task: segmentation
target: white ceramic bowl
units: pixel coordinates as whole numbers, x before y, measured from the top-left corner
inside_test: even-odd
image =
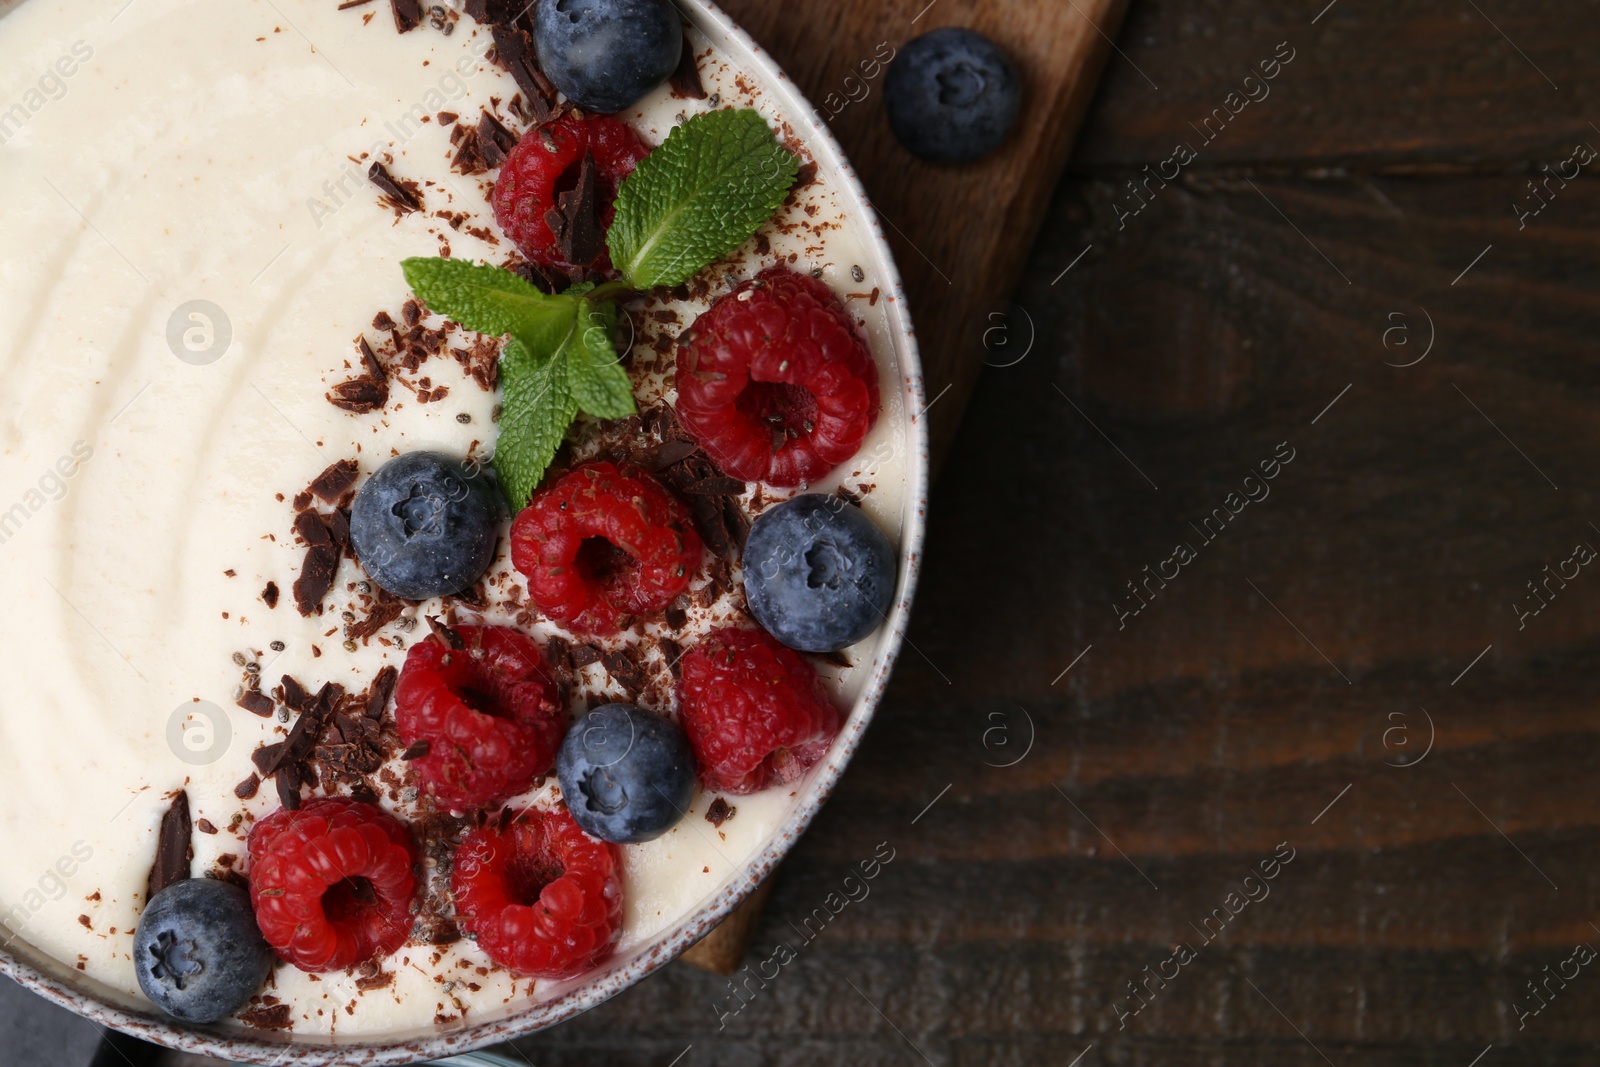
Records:
[[[0,951],[0,970],[44,997],[90,1019],[163,1045],[233,1061],[285,1065],[368,1065],[414,1063],[460,1053],[540,1030],[592,1007],[667,963],[713,928],[771,872],[815,816],[853,754],[881,696],[900,645],[919,568],[927,489],[927,444],[924,391],[914,335],[898,273],[871,205],[841,150],[812,107],[770,57],[720,10],[705,0],[675,0],[687,18],[730,62],[749,71],[813,156],[821,174],[831,181],[847,211],[870,222],[871,239],[863,265],[874,279],[882,279],[901,397],[884,411],[902,411],[905,483],[900,550],[900,587],[865,685],[826,761],[811,771],[787,820],[745,868],[706,903],[654,941],[571,983],[557,995],[503,1015],[432,1033],[385,1039],[328,1039],[186,1027],[14,939]],[[18,1],[0,0],[0,16]]]

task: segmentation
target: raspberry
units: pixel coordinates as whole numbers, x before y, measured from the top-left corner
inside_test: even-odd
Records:
[[[377,807],[342,797],[312,798],[296,811],[281,809],[254,825],[249,837],[251,900],[262,935],[284,959],[307,972],[345,969],[397,950],[407,939],[412,926],[410,910],[414,887],[415,848],[406,826]]]
[[[570,114],[555,122],[529,131],[510,152],[501,169],[491,197],[497,222],[527,259],[546,266],[594,267],[605,272],[612,269],[609,254],[603,250],[593,263],[566,264],[546,216],[558,207],[557,195],[577,186],[579,168],[586,153],[594,156],[601,226],[608,230],[614,217],[614,203],[619,185],[650,152],[632,129],[618,119],[602,116],[579,118]]]
[[[701,779],[707,789],[743,794],[756,792],[774,781],[790,783],[825,755],[840,726],[840,717],[810,665],[763,630],[727,628],[712,632],[682,657],[679,687],[680,719],[699,763]]]
[[[702,543],[684,506],[648,474],[604,461],[580,465],[538,493],[512,524],[511,551],[513,564],[527,579],[532,599],[546,615],[580,632],[602,635],[618,633],[635,616],[658,613],[686,590],[702,558]]]
[[[776,486],[793,486],[822,477],[854,454],[876,420],[879,407],[878,374],[869,349],[845,308],[824,282],[776,266],[739,285],[700,316],[691,328],[692,341],[679,351],[676,374],[677,412],[682,423],[726,474],[748,481],[760,480]]]
[[[526,809],[509,819],[467,833],[455,855],[452,884],[458,918],[493,962],[522,974],[548,978],[570,978],[608,958],[619,934],[623,911],[619,852],[615,846],[594,840],[581,831],[565,808],[549,811]]]
[[[427,741],[428,751],[410,763],[426,788],[440,803],[458,810],[485,807],[526,791],[537,777],[551,770],[568,722],[557,702],[557,688],[542,669],[543,655],[533,640],[510,628],[462,626],[454,630],[466,647],[457,649],[435,638],[417,643],[409,651],[396,687],[396,718],[401,738],[408,746]]]

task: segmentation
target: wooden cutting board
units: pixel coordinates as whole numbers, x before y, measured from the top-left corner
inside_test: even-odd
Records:
[[[809,0],[800,4],[768,0],[721,0],[722,5],[784,68],[831,126],[874,202],[901,270],[921,347],[935,470],[949,448],[972,386],[985,362],[1000,366],[1024,357],[1032,338],[1032,324],[1007,306],[1106,60],[1128,0]],[[998,154],[976,164],[950,168],[922,162],[905,151],[891,134],[882,105],[883,61],[915,36],[951,24],[979,30],[1006,47],[1022,71],[1028,91],[1016,132]],[[683,958],[720,974],[736,971],[753,935],[770,880]],[[1065,271],[1083,249],[1062,248],[1058,267]]]

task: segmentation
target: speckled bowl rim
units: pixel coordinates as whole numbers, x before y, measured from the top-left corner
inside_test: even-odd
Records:
[[[787,111],[798,117],[802,138],[821,166],[841,179],[847,209],[869,220],[873,238],[868,254],[873,276],[882,280],[907,418],[904,429],[907,469],[901,541],[901,576],[897,599],[886,620],[889,630],[875,658],[871,675],[823,766],[811,775],[804,797],[760,854],[718,895],[679,924],[673,932],[627,962],[559,996],[504,1019],[407,1039],[315,1043],[180,1026],[161,1014],[114,1007],[89,989],[93,980],[77,978],[60,961],[29,963],[9,949],[0,948],[0,972],[50,1001],[91,1020],[170,1048],[240,1062],[303,1067],[367,1067],[412,1063],[467,1052],[543,1030],[599,1004],[671,961],[715,927],[778,865],[826,801],[856,749],[881,697],[901,645],[919,572],[927,502],[929,454],[924,386],[917,344],[900,276],[872,204],[836,139],[789,77],[732,19],[708,0],[674,0],[686,17],[718,49],[763,75],[762,91],[778,94]],[[0,14],[16,4],[0,0]]]

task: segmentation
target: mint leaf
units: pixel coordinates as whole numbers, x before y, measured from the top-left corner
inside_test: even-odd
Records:
[[[568,334],[576,312],[576,301],[570,295],[548,296],[518,276],[502,268],[441,258],[413,258],[402,261],[402,271],[415,294],[431,309],[469,329],[493,336],[515,335],[534,352],[553,352]]]
[[[609,301],[584,298],[595,286],[581,282],[559,296],[548,296],[507,270],[453,260],[413,258],[403,261],[402,268],[415,294],[429,307],[466,328],[490,335],[510,335],[500,357],[500,377],[503,395],[498,440],[493,462],[505,494],[513,509],[525,507],[580,409],[599,418],[625,418],[637,412],[630,381],[611,340],[616,323],[617,308]]]
[[[500,378],[503,395],[499,440],[492,460],[502,488],[513,511],[520,511],[531,498],[577,413],[577,403],[568,386],[566,361],[556,352],[544,357],[537,356],[519,339],[507,341],[500,360]]]
[[[570,389],[580,409],[592,416],[609,419],[624,418],[635,414],[637,410],[630,378],[620,363],[612,339],[616,321],[615,305],[605,304],[580,311],[578,326],[565,349]]]
[[[677,127],[621,184],[607,243],[614,263],[631,285],[638,289],[684,283],[705,266],[727,255],[748,240],[779,208],[798,175],[798,159],[779,144],[764,118],[755,110],[718,110],[696,115]]]

